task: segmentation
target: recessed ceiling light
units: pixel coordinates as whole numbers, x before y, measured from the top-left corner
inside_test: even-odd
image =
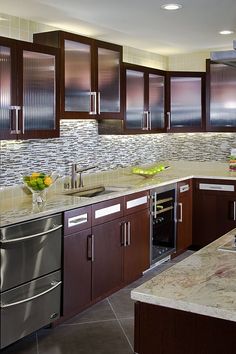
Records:
[[[219,34],[226,35],[232,34],[235,32],[231,30],[223,30],[219,32]]]
[[[165,4],[161,5],[161,8],[165,10],[177,10],[182,8],[182,5],[181,4],[177,4],[172,3],[168,4]]]

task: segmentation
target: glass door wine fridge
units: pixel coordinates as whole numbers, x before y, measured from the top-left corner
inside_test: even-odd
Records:
[[[176,251],[176,246],[176,184],[170,184],[170,185],[159,187],[151,190],[151,201],[152,199],[151,208],[151,265],[159,261],[169,255]]]

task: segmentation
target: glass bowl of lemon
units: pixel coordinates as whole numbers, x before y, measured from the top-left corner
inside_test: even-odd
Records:
[[[26,188],[31,191],[32,195],[32,201],[33,205],[41,206],[45,205],[46,201],[46,196],[48,188],[53,184],[58,177],[59,176],[55,173],[49,174],[42,172],[34,172],[30,174],[23,176],[23,181]]]

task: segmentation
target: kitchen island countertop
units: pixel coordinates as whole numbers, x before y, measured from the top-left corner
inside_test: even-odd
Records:
[[[236,234],[236,228],[194,254],[135,289],[131,293],[131,298],[136,301],[194,313],[236,322],[236,252],[227,252],[218,250],[218,247],[233,242]]]

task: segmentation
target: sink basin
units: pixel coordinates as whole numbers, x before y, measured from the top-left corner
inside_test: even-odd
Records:
[[[232,252],[236,252],[236,246],[233,240],[219,247],[218,248],[219,251]]]
[[[109,187],[101,186],[97,186],[95,187],[91,187],[80,189],[74,189],[67,191],[66,191],[62,194],[66,195],[80,197],[87,197],[89,198],[97,196],[104,195],[112,193],[126,190],[128,188],[118,187]]]

